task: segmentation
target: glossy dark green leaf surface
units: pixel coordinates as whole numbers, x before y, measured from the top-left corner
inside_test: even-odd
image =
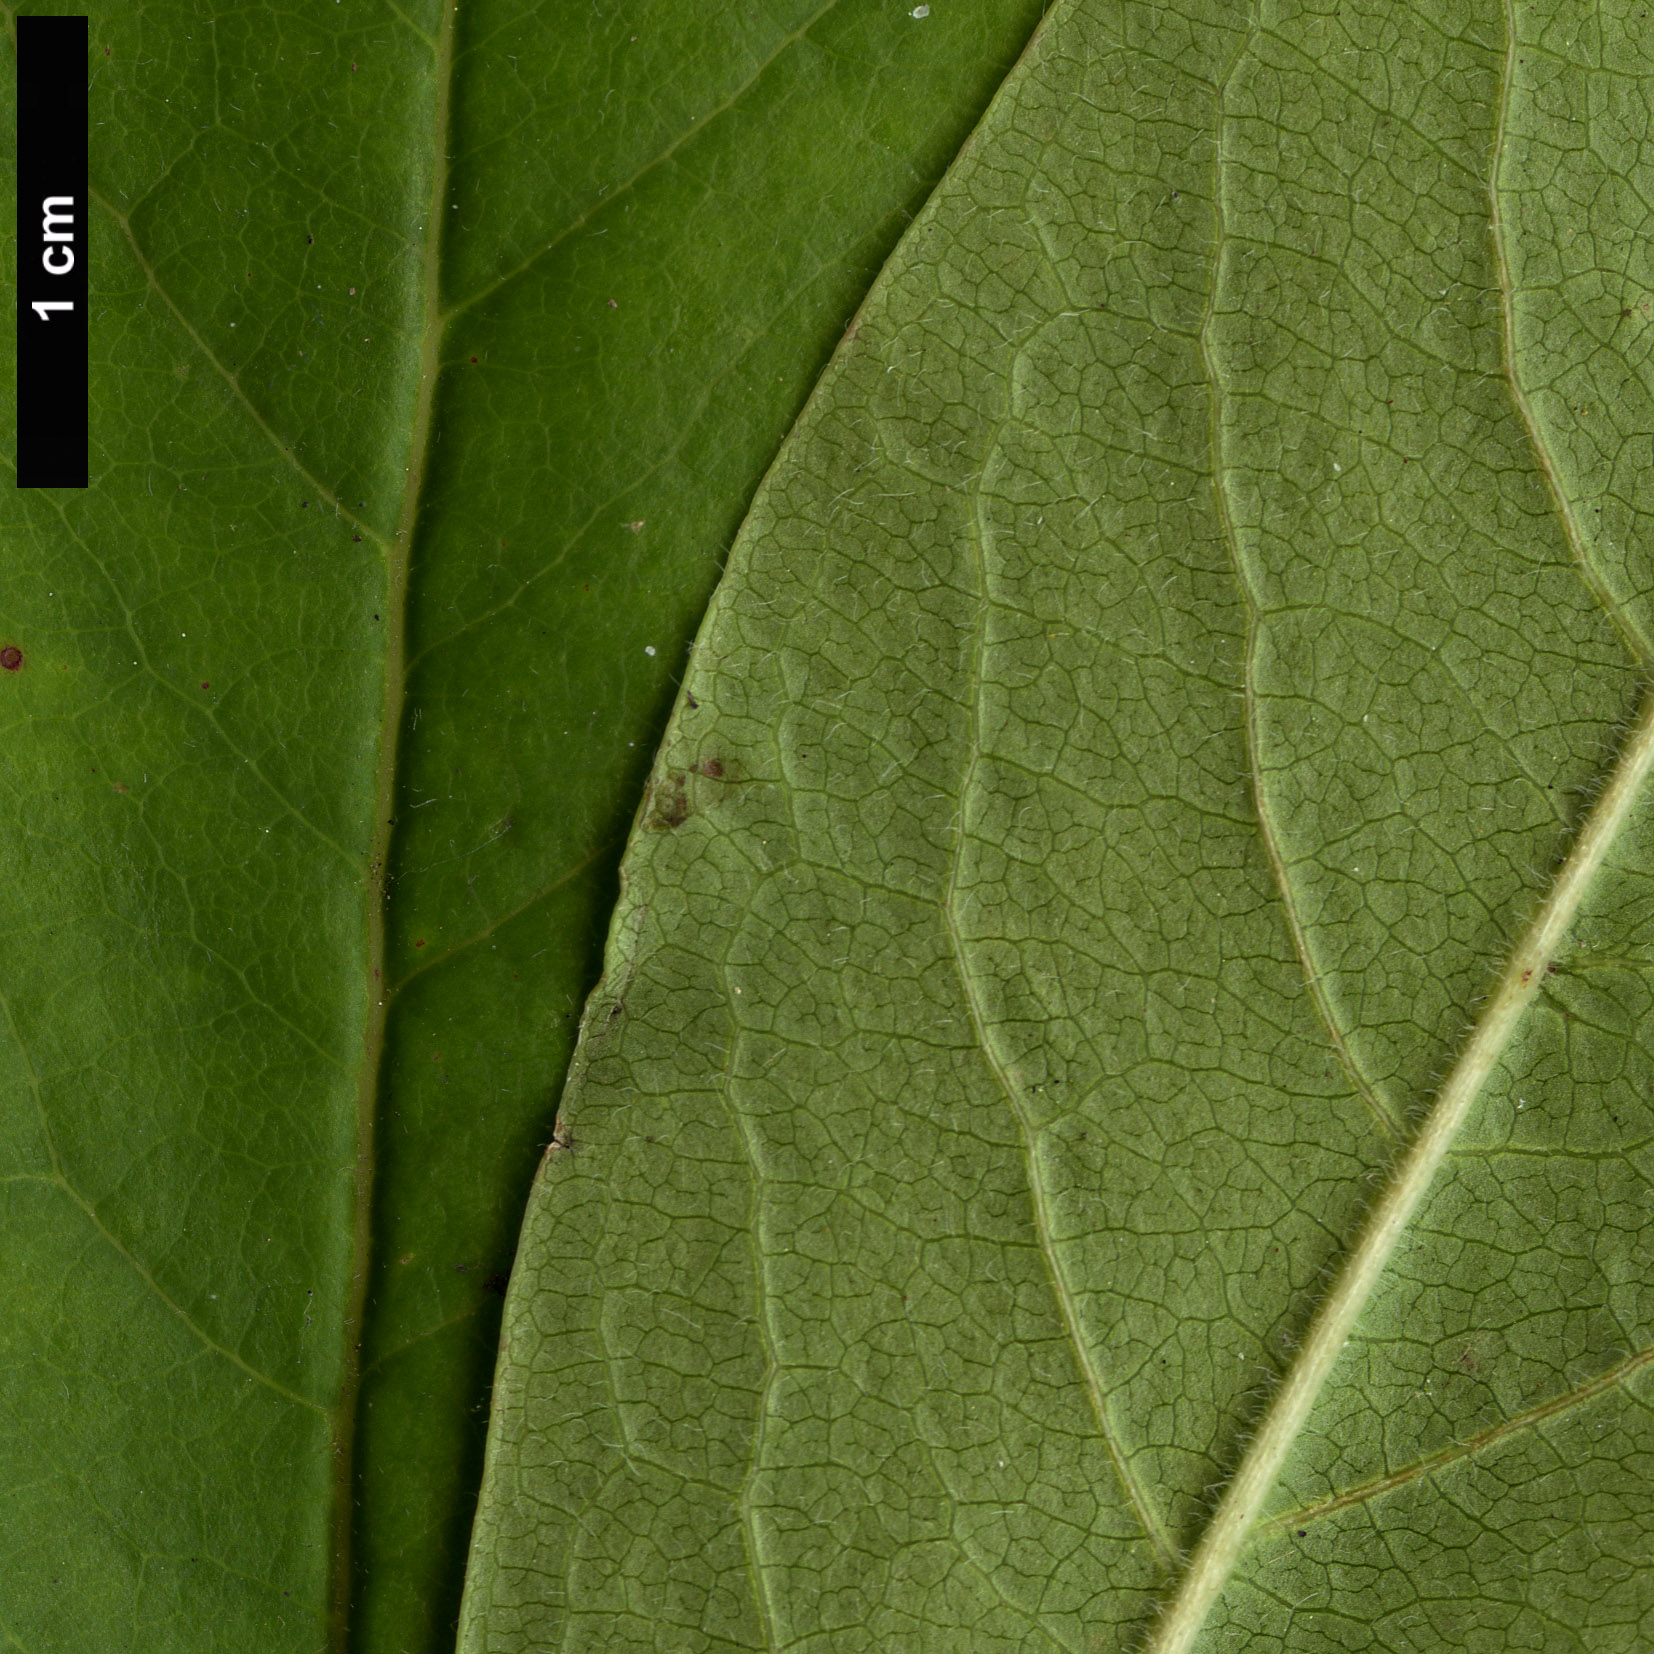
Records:
[[[752,489],[872,275],[1025,42],[1038,0],[914,9],[870,0],[707,9],[680,4],[100,3],[92,5],[93,488],[4,495],[0,626],[25,663],[0,681],[0,899],[6,1304],[0,1318],[0,1477],[12,1509],[0,1555],[0,1630],[26,1650],[413,1653],[450,1647],[505,1274],[613,897],[615,862],[697,618]]]
[[[1445,1649],[1634,1654],[1654,1641],[1654,993],[1649,597],[1654,497],[1647,460],[1654,121],[1648,20],[1638,6],[1062,0],[881,278],[755,501],[695,649],[623,870],[624,893],[513,1277],[460,1649],[469,1654],[546,1649],[1324,1654]]]

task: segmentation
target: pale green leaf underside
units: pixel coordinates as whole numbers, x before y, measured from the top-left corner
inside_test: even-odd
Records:
[[[465,1654],[556,1648],[1107,1651],[1141,1645],[1167,1610],[1281,1377],[1303,1369],[1305,1340],[1373,1200],[1479,1020],[1496,1025],[1488,1075],[1279,1464],[1190,1646],[1255,1650],[1636,1650],[1654,1639],[1651,1210],[1654,1206],[1654,855],[1646,806],[1625,795],[1551,964],[1525,981],[1518,944],[1617,763],[1628,783],[1650,623],[1650,65],[1636,8],[1475,4],[1237,7],[1080,0],[1059,7],[889,267],[755,503],[702,636],[626,862],[626,889],[554,1147],[537,1183],[514,1281],[461,1645]]]

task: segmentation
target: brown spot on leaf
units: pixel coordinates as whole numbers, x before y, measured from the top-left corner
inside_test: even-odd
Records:
[[[698,773],[707,778],[715,780],[725,779],[725,769],[722,761],[716,758],[705,758],[696,766]]]
[[[686,776],[681,772],[671,772],[649,784],[642,820],[643,828],[653,830],[672,830],[682,825],[692,813],[685,786]]]
[[[21,669],[23,662],[23,654],[20,648],[14,645],[8,645],[0,649],[0,667],[9,672],[15,672]]]

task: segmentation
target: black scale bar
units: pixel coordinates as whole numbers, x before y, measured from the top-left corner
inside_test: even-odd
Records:
[[[17,486],[73,488],[88,486],[88,20],[84,17],[17,17],[17,351],[16,356]]]

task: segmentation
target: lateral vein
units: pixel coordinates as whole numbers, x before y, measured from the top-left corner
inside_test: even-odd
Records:
[[[1637,1352],[1574,1389],[1556,1395],[1513,1417],[1387,1475],[1372,1480],[1321,1501],[1272,1518],[1259,1530],[1265,1534],[1311,1523],[1350,1506],[1363,1503],[1393,1489],[1428,1476],[1450,1464],[1475,1455],[1499,1441],[1584,1405],[1620,1385],[1654,1360],[1654,1345]]]
[[[218,357],[167,290],[133,230],[128,216],[94,188],[89,190],[89,198],[102,207],[119,226],[147,283],[172,313],[178,325],[243,406],[253,423],[316,495],[318,500],[332,507],[336,516],[363,532],[364,537],[383,546],[385,542],[379,530],[346,506],[345,502],[299,459],[296,446],[284,439],[250,397],[234,371]]]
[[[981,707],[988,607],[987,530],[981,519],[981,477],[1001,438],[997,427],[985,445],[983,462],[971,504],[970,540],[975,552],[979,610],[971,666],[970,754],[961,783],[951,863],[941,906],[945,930],[976,1044],[1008,1103],[1021,1138],[1038,1245],[1067,1338],[1084,1385],[1100,1437],[1118,1481],[1161,1565],[1169,1571],[1176,1566],[1176,1548],[1136,1479],[1109,1418],[1102,1381],[1084,1337],[1077,1306],[1055,1245],[1046,1187],[1038,1164],[1038,1135],[1014,1081],[996,1052],[957,922],[957,893],[966,830],[965,809],[981,756]]]
[[[1517,33],[1513,0],[1503,0],[1506,43],[1488,188],[1491,238],[1499,289],[1503,368],[1513,403],[1522,422],[1532,455],[1581,579],[1615,627],[1635,663],[1646,668],[1654,658],[1654,650],[1637,625],[1613,597],[1588,550],[1584,534],[1558,482],[1553,462],[1517,370],[1515,328],[1515,293],[1507,256],[1501,185],[1512,86],[1516,67]]]
[[[1202,365],[1209,387],[1211,472],[1214,503],[1222,539],[1229,556],[1244,609],[1246,633],[1242,675],[1245,738],[1256,827],[1270,868],[1290,940],[1319,1021],[1346,1077],[1367,1108],[1378,1128],[1393,1145],[1400,1141],[1400,1123],[1360,1069],[1347,1042],[1312,954],[1284,856],[1277,839],[1264,790],[1262,749],[1259,737],[1255,668],[1259,631],[1259,609],[1240,551],[1224,479],[1220,381],[1211,341],[1223,255],[1229,237],[1222,195],[1222,134],[1228,80],[1253,33],[1250,28],[1223,75],[1213,85],[1215,115],[1212,178],[1212,215],[1214,230],[1211,279],[1198,336]]]

